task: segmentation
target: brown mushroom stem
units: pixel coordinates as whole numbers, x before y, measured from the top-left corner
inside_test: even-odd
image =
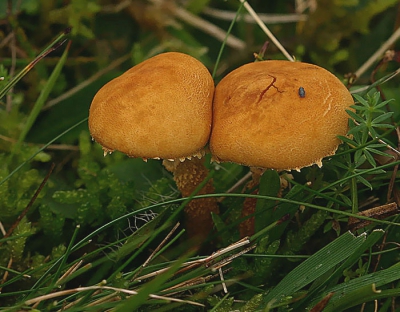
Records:
[[[189,237],[204,240],[212,230],[213,226],[213,222],[211,213],[217,214],[219,213],[219,209],[216,198],[204,198],[200,199],[194,199],[188,203],[184,210],[185,218],[185,227]],[[163,163],[167,170],[171,171],[174,176],[174,180],[183,197],[187,197],[191,195],[197,187],[207,176],[209,172],[207,168],[204,165],[204,159],[193,158],[190,160],[186,160],[182,162],[178,160],[172,161],[164,160]],[[209,180],[205,186],[196,195],[209,194],[214,193],[214,188],[212,180]]]
[[[257,202],[257,198],[248,197],[244,200],[241,216],[242,219],[248,218],[240,223],[239,225],[240,237],[252,236],[255,232],[255,215]],[[252,180],[248,182],[246,186],[246,190],[254,189],[251,194],[258,195],[259,191],[258,184],[259,186],[261,176],[265,170],[260,168],[250,167],[252,174]],[[277,195],[277,197],[281,198],[284,190],[288,187],[288,181],[282,175],[280,178],[280,189]],[[289,176],[293,178],[290,174]],[[247,216],[251,215],[251,217]]]
[[[241,222],[239,225],[240,237],[244,237],[253,235],[255,231],[255,219],[254,215],[257,202],[256,198],[247,197],[244,202],[243,205],[241,216],[242,219],[244,219],[251,214],[252,216]],[[250,168],[252,172],[252,180],[246,184],[246,189],[249,190],[256,188],[251,194],[258,195],[258,187],[263,170],[261,170],[254,168]]]

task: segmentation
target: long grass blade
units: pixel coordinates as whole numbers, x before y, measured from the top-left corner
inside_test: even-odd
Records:
[[[347,232],[317,252],[312,256],[303,262],[288,274],[284,278],[280,283],[267,294],[264,300],[267,306],[272,307],[282,302],[288,296],[292,296],[293,294],[312,282],[352,255],[357,248],[363,244],[366,239],[366,235],[364,234],[356,237],[349,232]]]
[[[19,150],[21,145],[31,128],[39,114],[58,78],[64,65],[67,58],[70,45],[70,41],[64,52],[45,85],[42,90],[31,112],[28,117],[27,121],[26,121],[23,129],[16,143],[13,148],[13,153]]]

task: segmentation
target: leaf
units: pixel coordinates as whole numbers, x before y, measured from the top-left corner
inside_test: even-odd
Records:
[[[394,113],[395,112],[389,112],[385,113],[379,116],[372,120],[373,125],[374,124],[376,124],[380,123],[380,122],[390,118]],[[392,125],[389,126],[393,127]]]
[[[338,136],[339,139],[344,142],[348,144],[353,147],[354,147],[355,144],[356,146],[356,142],[355,142],[349,138],[345,136]]]
[[[330,291],[335,293],[331,300],[323,312],[327,312],[342,311],[362,303],[374,300],[379,294],[375,289],[393,282],[400,279],[400,263],[398,263],[389,268],[353,279],[346,283],[340,284],[330,289]]]
[[[306,260],[284,277],[282,281],[265,296],[264,301],[268,306],[273,307],[278,305],[282,300],[288,296],[292,296],[293,294],[312,282],[319,277],[352,255],[356,249],[364,243],[366,239],[366,233],[357,237],[348,232],[339,237]]]
[[[375,160],[369,151],[365,149],[364,151],[364,155],[365,155],[367,161],[374,167],[376,167],[376,163]]]
[[[182,264],[186,261],[189,256],[190,255],[186,254],[172,264],[170,268],[162,273],[158,275],[152,280],[141,287],[137,295],[132,295],[129,299],[123,300],[120,304],[116,306],[113,310],[117,312],[128,312],[135,311],[149,300],[149,295],[158,293],[159,291],[163,289],[165,283],[173,276],[175,272],[179,270]]]
[[[371,184],[364,178],[360,175],[356,177],[357,181],[361,182],[363,184],[372,190],[373,188]]]
[[[358,102],[363,105],[365,106],[369,106],[368,103],[368,101],[366,100],[361,96],[357,94],[353,94],[353,96],[357,101]],[[356,108],[357,108],[357,105],[352,105]]]
[[[346,110],[346,111],[348,114],[349,115],[355,120],[360,123],[365,123],[365,120],[354,112],[350,110]]]
[[[17,142],[14,146],[13,151],[18,151],[27,134],[31,128],[38,116],[50,93],[54,86],[56,81],[60,74],[68,55],[69,45],[68,45],[49,78],[42,90],[29,116],[19,137]]]
[[[367,236],[364,242],[356,247],[347,259],[336,268],[330,276],[325,278],[318,286],[314,285],[313,291],[308,294],[311,301],[311,303],[302,302],[295,306],[295,310],[300,311],[306,310],[305,305],[312,307],[329,293],[333,291],[329,286],[336,287],[337,281],[342,275],[343,271],[352,266],[358,261],[365,251],[369,249],[378,242],[385,233],[385,231],[381,230],[374,230],[371,234]],[[313,295],[318,293],[320,294],[316,297]],[[361,236],[365,235],[365,233],[357,237],[358,238]],[[321,289],[324,293],[320,293]]]
[[[276,197],[280,189],[280,181],[279,174],[274,170],[266,170],[261,177],[259,187],[259,195],[267,196]],[[255,210],[255,233],[263,229],[267,226],[270,225],[272,220],[268,218],[268,210],[271,210],[277,204],[275,201],[260,199],[258,199]]]

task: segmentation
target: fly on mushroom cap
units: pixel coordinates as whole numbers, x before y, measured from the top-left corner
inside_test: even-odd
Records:
[[[168,52],[153,57],[132,68],[122,75],[109,82],[98,91],[91,104],[89,115],[89,126],[90,132],[95,141],[102,145],[105,152],[120,151],[132,157],[174,159],[182,159],[193,156],[201,156],[202,149],[208,141],[211,127],[212,111],[212,100],[214,88],[214,82],[206,67],[196,59],[186,54],[174,52]]]
[[[344,85],[332,74],[323,68],[307,63],[283,61],[263,61],[244,65],[230,73],[220,81],[215,90],[213,105],[213,123],[210,144],[210,149],[216,161],[229,161],[250,166],[282,170],[299,169],[316,163],[321,166],[322,158],[334,154],[340,142],[337,136],[346,134],[348,127],[348,115],[345,110],[353,103],[352,96]],[[299,93],[299,85],[302,89]]]

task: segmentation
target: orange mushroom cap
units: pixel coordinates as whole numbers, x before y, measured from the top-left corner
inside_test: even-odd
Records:
[[[244,65],[230,73],[220,81],[215,90],[213,105],[213,123],[210,144],[210,149],[216,161],[229,161],[250,166],[281,170],[298,169],[317,163],[320,167],[322,158],[334,154],[340,142],[337,135],[346,135],[348,127],[348,115],[346,111],[353,102],[352,96],[344,85],[332,74],[323,68],[307,63],[283,61],[263,61]]]
[[[182,159],[193,156],[201,156],[202,149],[208,141],[211,127],[212,111],[212,100],[214,89],[214,83],[210,74],[204,65],[193,57],[182,53],[168,52],[153,57],[135,66],[120,76],[109,82],[100,89],[92,101],[89,114],[89,129],[93,139],[103,146],[104,152],[120,151],[132,157],[174,159]]]

